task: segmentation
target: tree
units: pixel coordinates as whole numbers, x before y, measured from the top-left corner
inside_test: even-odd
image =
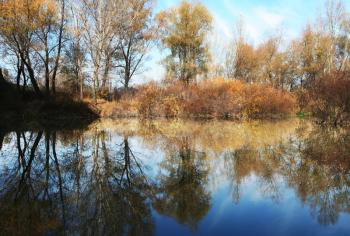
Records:
[[[207,72],[207,64],[210,59],[206,37],[211,28],[212,21],[212,17],[207,9],[202,4],[183,1],[179,6],[159,13],[157,17],[161,40],[164,47],[170,50],[171,54],[165,60],[166,65],[169,75],[174,77],[188,84],[195,79],[197,75],[203,74]]]
[[[44,71],[46,94],[49,95],[50,91],[50,80],[52,87],[52,92],[55,93],[56,78],[60,60],[62,45],[62,38],[64,29],[65,11],[65,0],[35,0],[21,1],[15,0],[13,1],[5,0],[1,2],[0,20],[1,28],[1,35],[5,43],[17,60],[17,77],[16,75],[17,87],[19,88],[21,73],[25,78],[24,65],[28,73],[33,87],[37,94],[41,95],[38,83],[38,76],[42,74],[40,68],[38,72],[36,67],[43,67]],[[59,9],[58,2],[61,6]]]
[[[239,40],[236,45],[235,55],[234,62],[234,78],[245,81],[246,82],[252,82],[256,80],[257,76],[257,71],[259,68],[258,59],[256,56],[255,50],[253,46],[242,40]]]
[[[83,43],[83,37],[84,29],[82,25],[83,24],[82,20],[79,6],[79,2],[75,1],[71,1],[68,6],[70,10],[69,19],[67,28],[68,34],[68,40],[66,49],[64,53],[64,61],[62,69],[63,74],[68,78],[69,83],[73,85],[76,90],[74,90],[80,94],[80,99],[83,99],[84,95],[83,91],[84,87],[84,81],[83,68],[86,64],[87,56],[86,48]]]
[[[327,73],[331,73],[334,69],[338,68],[342,63],[342,56],[339,54],[337,52],[339,48],[338,46],[340,38],[342,31],[343,23],[345,16],[345,6],[341,0],[327,0],[325,4],[325,13],[322,20],[324,32],[329,41],[329,46],[327,49],[327,62],[326,67]],[[339,59],[340,63],[337,63]]]
[[[65,11],[65,0],[58,0],[56,4],[55,2],[49,3],[53,5],[49,7],[53,10],[48,14],[43,14],[42,21],[42,25],[35,32],[35,36],[39,45],[34,49],[41,60],[44,68],[45,86],[45,91],[47,96],[51,95],[50,94],[50,82],[51,84],[52,93],[55,94],[56,92],[56,79],[60,61],[61,57],[61,53],[63,45],[63,37],[64,25],[66,16]],[[60,3],[60,7],[59,9],[58,3]]]
[[[307,27],[303,33],[300,43],[298,55],[300,59],[301,75],[300,82],[301,86],[310,86],[315,79],[319,76],[323,75],[326,71],[326,65],[328,60],[327,51],[330,46],[330,42],[328,37],[323,36],[320,32],[315,31],[311,29],[311,26],[307,26]]]
[[[15,51],[20,58],[21,61],[25,66],[28,72],[31,83],[37,95],[41,96],[42,94],[39,87],[35,72],[34,66],[32,62],[34,56],[33,51],[38,45],[35,37],[35,33],[42,28],[46,27],[48,23],[48,19],[53,19],[56,13],[55,7],[56,5],[53,0],[30,0],[26,1],[16,0],[3,0],[0,4],[0,34],[6,44]]]
[[[83,0],[79,7],[78,12],[82,20],[83,34],[83,40],[88,52],[88,58],[91,65],[92,71],[91,75],[93,84],[93,95],[95,103],[97,103],[97,95],[100,90],[100,84],[104,85],[103,88],[107,83],[108,75],[110,68],[112,56],[116,51],[118,47],[118,32],[120,32],[120,25],[123,20],[123,7],[126,1],[122,0],[103,0],[99,1],[89,0]]]
[[[117,61],[117,66],[120,70],[122,77],[122,83],[126,89],[128,89],[130,81],[135,74],[140,68],[145,55],[151,44],[154,38],[154,28],[152,25],[151,17],[152,13],[152,6],[153,0],[129,0],[126,4],[127,13],[122,23],[121,30],[119,36],[119,41],[118,50],[115,56]]]

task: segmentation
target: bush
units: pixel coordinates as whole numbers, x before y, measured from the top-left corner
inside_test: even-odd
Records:
[[[219,79],[208,80],[187,86],[179,82],[164,84],[150,83],[137,88],[137,92],[127,96],[123,96],[116,102],[107,106],[101,108],[103,116],[128,117],[137,110],[138,116],[147,118],[156,117],[163,117],[172,118],[176,117],[209,118],[239,119],[244,117],[247,118],[271,118],[285,116],[293,112],[296,103],[294,98],[290,93],[281,91],[269,86],[259,85],[250,85],[239,81]]]
[[[244,92],[244,106],[244,113],[247,117],[252,118],[261,118],[268,117],[283,116],[288,114],[294,110],[296,102],[293,96],[286,92],[276,89],[272,87],[261,85],[251,85],[245,87]]]
[[[139,103],[139,112],[140,116],[147,118],[152,117],[157,115],[156,109],[158,108],[159,102],[158,104],[159,98],[160,100],[162,96],[161,94],[161,90],[158,85],[154,83],[151,83],[144,86],[139,89],[139,93],[137,99]]]
[[[194,116],[213,117],[228,118],[234,116],[240,112],[241,108],[240,100],[241,96],[240,97],[243,86],[242,82],[235,81],[228,81],[221,79],[211,80],[205,81],[196,85],[193,85],[188,89],[185,104],[185,112],[190,116]]]
[[[175,96],[171,95],[165,97],[162,102],[162,109],[166,118],[172,118],[179,117],[181,113],[182,108],[181,105],[181,101]]]
[[[350,72],[342,72],[340,73],[336,73],[316,79],[313,85],[309,91],[310,100],[309,103],[309,108],[313,115],[320,119],[321,122],[333,123],[335,125],[342,123],[349,119],[350,115]]]

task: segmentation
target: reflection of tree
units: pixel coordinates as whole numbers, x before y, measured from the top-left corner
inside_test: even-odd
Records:
[[[43,131],[39,132],[17,132],[4,135],[3,149],[0,153],[1,157],[10,150],[2,160],[6,165],[1,166],[0,181],[0,228],[3,234],[23,234],[30,232],[37,234],[140,235],[154,233],[154,224],[151,213],[151,203],[159,213],[173,217],[180,223],[195,228],[209,210],[211,202],[210,194],[207,189],[209,176],[209,167],[224,169],[220,172],[215,169],[215,174],[228,179],[232,185],[233,198],[237,203],[240,198],[240,192],[250,177],[259,182],[258,186],[262,193],[278,200],[282,193],[279,188],[282,180],[297,193],[300,200],[311,209],[312,214],[322,224],[336,224],[340,213],[350,213],[349,175],[350,171],[350,133],[346,130],[330,130],[314,129],[311,134],[301,129],[290,137],[268,144],[259,141],[249,142],[249,137],[241,140],[235,135],[236,141],[232,145],[228,141],[219,146],[202,141],[198,125],[196,133],[186,129],[174,132],[149,125],[140,131],[127,132],[127,126],[121,136],[93,128],[84,133],[80,131],[64,132]],[[160,165],[159,175],[153,181],[145,173],[145,165],[135,151],[131,137],[136,134],[152,149],[160,148],[165,155]],[[209,129],[205,134],[215,132]],[[221,140],[228,135],[227,131]],[[228,140],[235,140],[232,136]]]
[[[0,151],[2,148],[5,136],[4,132],[0,130]]]
[[[286,161],[282,167],[282,174],[286,176],[288,183],[295,188],[301,200],[310,206],[313,214],[317,217],[319,222],[326,225],[337,223],[340,212],[346,212],[350,213],[350,187],[349,182],[350,172],[350,133],[339,130],[333,130],[315,129],[306,139],[300,140],[295,140],[289,144],[297,148],[292,151],[301,155],[296,158],[295,156]]]
[[[273,152],[272,147],[266,147],[258,149],[253,148],[248,146],[243,146],[242,148],[232,151],[225,153],[224,157],[225,165],[225,173],[231,183],[232,196],[235,203],[239,203],[240,199],[241,186],[247,178],[254,174],[258,177],[261,182],[260,184],[260,188],[265,195],[271,196],[274,200],[279,201],[280,195],[278,188],[278,184],[276,183],[275,176],[277,161]]]
[[[8,163],[8,168],[1,173],[2,190],[0,188],[0,227],[5,234],[24,234],[30,232],[34,234],[45,234],[49,233],[60,234],[105,235],[127,235],[152,234],[154,228],[148,199],[151,187],[142,172],[142,166],[132,151],[127,136],[123,140],[122,145],[118,145],[117,149],[108,149],[112,146],[111,141],[105,132],[95,132],[90,136],[70,138],[71,142],[61,146],[62,142],[58,144],[56,132],[46,131],[35,133],[18,132],[14,143],[17,151],[17,160],[12,163]]]
[[[1,176],[3,183],[0,196],[0,210],[1,212],[0,227],[5,234],[24,235],[29,233],[34,234],[43,234],[53,229],[57,229],[60,224],[58,215],[51,213],[57,211],[51,203],[56,196],[53,192],[51,198],[46,194],[47,188],[47,182],[43,176],[50,172],[52,167],[46,165],[43,158],[49,158],[41,151],[40,142],[42,138],[43,132],[33,133],[27,134],[23,132],[17,132],[16,136],[17,160],[11,165],[12,169],[7,169]],[[50,134],[45,133],[45,139],[49,140]]]
[[[232,189],[233,199],[238,203],[240,198],[240,189],[243,185],[245,179],[253,175],[263,182],[259,186],[264,189],[264,193],[278,199],[280,195],[276,178],[278,176],[282,177],[289,186],[295,189],[302,202],[310,207],[312,214],[318,219],[319,223],[327,225],[337,223],[340,212],[346,212],[350,213],[350,186],[349,182],[350,172],[350,132],[345,130],[326,130],[319,128],[315,128],[313,132],[293,137],[284,142],[279,143],[278,145],[252,148],[249,144],[233,151],[226,152],[224,156],[225,164],[225,173],[232,184]]]
[[[132,153],[127,136],[123,140],[122,145],[117,145],[117,149],[109,150],[107,142],[107,136],[105,132],[96,132],[92,138],[92,159],[91,174],[84,190],[80,190],[82,193],[78,200],[79,204],[79,210],[78,214],[81,218],[79,223],[82,234],[99,235],[122,235],[126,234],[130,235],[149,234],[153,233],[153,222],[151,216],[150,207],[147,203],[147,192],[149,187],[142,173],[142,168]]]
[[[173,146],[167,146],[168,155],[161,165],[164,173],[159,178],[159,190],[154,206],[159,213],[171,216],[178,220],[180,223],[189,225],[194,229],[198,223],[207,213],[210,208],[210,196],[208,192],[205,188],[208,180],[208,170],[203,162],[206,158],[205,153],[198,152],[190,145],[190,141],[188,137],[183,137]]]

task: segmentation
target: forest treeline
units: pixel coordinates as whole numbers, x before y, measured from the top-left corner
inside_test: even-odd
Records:
[[[213,28],[213,17],[204,5],[195,1],[182,1],[179,5],[154,14],[155,2],[151,0],[0,0],[0,46],[3,69],[0,78],[0,85],[6,80],[12,82],[16,91],[27,99],[29,93],[43,101],[66,97],[88,101],[97,105],[101,115],[109,116],[182,117],[256,118],[265,117],[285,116],[298,111],[311,113],[322,122],[342,123],[349,120],[350,108],[350,76],[349,71],[350,57],[350,16],[344,4],[337,0],[326,0],[323,13],[312,23],[306,24],[299,37],[294,39],[284,38],[282,33],[275,33],[258,44],[251,43],[245,32],[244,20],[232,23],[234,30],[233,41],[224,47],[224,55],[220,61],[214,55],[221,50],[210,44],[209,38]],[[157,46],[166,56],[162,61],[167,73],[165,78],[154,78],[157,82],[148,83],[137,86],[131,86],[136,79],[141,80],[138,74],[144,72],[150,50]]]

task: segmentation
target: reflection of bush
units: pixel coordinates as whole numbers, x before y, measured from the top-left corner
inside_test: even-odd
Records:
[[[346,212],[350,213],[350,186],[348,180],[350,176],[350,156],[349,147],[350,135],[349,131],[316,129],[308,135],[305,139],[297,141],[295,140],[289,144],[291,148],[288,158],[285,158],[281,169],[281,173],[285,178],[291,187],[295,188],[298,194],[300,199],[311,207],[313,215],[318,218],[319,222],[326,225],[337,223],[340,212]],[[297,153],[301,157],[294,157]]]
[[[123,133],[130,128],[134,135],[144,137],[144,142],[152,148],[160,147],[166,152],[173,149],[173,153],[181,151],[181,137],[189,137],[191,150],[195,148],[208,154],[206,162],[202,162],[198,168],[208,168],[208,163],[213,162],[215,167],[220,159],[216,157],[224,156],[224,171],[220,170],[232,184],[232,193],[235,201],[240,202],[240,188],[246,179],[255,174],[260,182],[260,189],[263,194],[278,201],[283,193],[279,189],[280,185],[276,177],[281,177],[291,188],[295,189],[301,201],[311,207],[313,215],[323,224],[332,224],[336,223],[340,212],[349,212],[348,199],[350,195],[348,191],[349,185],[345,179],[349,178],[350,162],[349,131],[345,129],[327,130],[315,127],[304,121],[293,122],[261,123],[257,122],[245,123],[220,122],[207,122],[203,123],[186,121],[169,122],[165,121],[156,121],[143,125],[136,121],[130,121],[117,123],[101,124],[104,128],[113,129],[117,132]],[[171,159],[165,162],[177,163]],[[169,182],[173,176],[167,176]],[[169,144],[178,144],[175,147]]]
[[[254,176],[259,182],[259,189],[263,195],[278,201],[283,193],[279,188],[282,180],[295,190],[302,203],[310,207],[312,215],[322,224],[336,224],[341,212],[350,213],[349,173],[350,169],[350,131],[344,130],[319,129],[303,123],[283,122],[275,124],[254,122],[250,123],[212,122],[202,124],[193,122],[168,122],[162,121],[143,123],[121,121],[111,129],[106,123],[97,124],[87,131],[60,132],[56,137],[56,132],[23,133],[19,132],[4,135],[4,146],[12,145],[17,152],[11,152],[12,156],[5,159],[10,162],[3,170],[0,180],[4,183],[0,193],[0,207],[3,213],[0,223],[0,227],[11,233],[19,223],[29,230],[34,226],[43,233],[49,231],[62,233],[65,228],[72,234],[79,232],[85,233],[121,235],[127,233],[134,235],[153,233],[154,227],[151,211],[152,205],[157,212],[174,218],[180,223],[195,229],[201,219],[205,217],[211,206],[211,196],[209,182],[209,175],[214,184],[224,179],[230,181],[234,200],[238,203],[240,199],[240,191],[249,177]],[[144,171],[146,166],[138,157],[129,141],[132,136],[142,138],[143,144],[154,150],[160,149],[165,155],[163,162],[153,168],[159,168],[159,174],[150,178]],[[15,198],[17,204],[12,204]]]
[[[337,223],[340,212],[350,213],[350,184],[348,180],[350,176],[350,132],[347,130],[325,130],[320,128],[316,128],[310,133],[304,134],[300,137],[293,136],[288,140],[282,140],[279,144],[257,147],[253,147],[249,144],[238,149],[225,153],[225,173],[232,184],[232,192],[234,201],[239,203],[240,197],[240,187],[244,182],[244,180],[252,175],[256,175],[261,182],[260,187],[264,194],[278,200],[280,193],[277,182],[276,177],[283,177],[284,181],[291,187],[296,190],[297,194],[302,202],[310,207],[312,215],[317,218],[320,224],[328,225]]]

